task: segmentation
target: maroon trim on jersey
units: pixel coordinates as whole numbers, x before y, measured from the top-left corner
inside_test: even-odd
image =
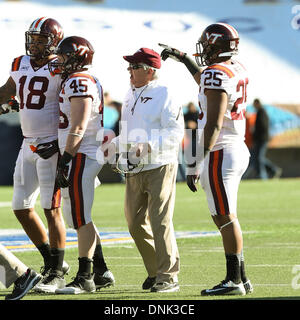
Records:
[[[14,71],[18,71],[20,67],[21,61],[24,55],[20,56],[14,59],[14,61],[12,63],[12,69],[10,70]]]
[[[212,193],[214,201],[217,214],[222,215],[228,215],[230,214],[227,196],[223,182],[222,173],[223,153],[223,149],[209,153],[209,158],[209,180]]]
[[[225,72],[229,78],[230,78],[234,77],[234,74],[232,70],[231,70],[227,67],[223,65],[215,64],[211,66],[210,66],[205,69],[205,71],[208,70],[217,70]]]
[[[56,59],[57,58],[56,56],[48,60],[42,65],[38,65],[34,60],[30,59],[30,64],[33,70],[36,71],[46,66],[48,67],[48,63]],[[49,72],[50,74],[50,70],[48,70]]]
[[[82,153],[77,153],[75,157],[73,158],[72,163],[69,179],[70,184],[69,188],[69,192],[71,207],[71,211],[74,228],[77,229],[86,224],[84,214],[84,204],[82,186],[82,177],[86,159],[86,155]]]
[[[82,77],[87,78],[91,80],[92,80],[93,83],[96,83],[96,81],[94,77],[88,74],[76,73],[71,74],[68,78],[69,79],[76,77]]]

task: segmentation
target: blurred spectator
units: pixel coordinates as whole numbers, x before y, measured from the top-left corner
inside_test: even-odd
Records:
[[[187,110],[184,114],[185,130],[184,142],[182,147],[183,147],[184,152],[189,153],[190,151],[194,155],[195,155],[196,141],[195,143],[196,138],[197,120],[198,120],[199,112],[197,107],[193,102],[189,102],[186,107]],[[185,164],[183,160],[184,159],[180,153],[179,165],[178,169],[178,176],[177,180],[180,181],[184,181],[186,180],[185,173]]]
[[[113,100],[112,99],[109,93],[110,92],[104,92],[104,128],[114,130],[114,128],[116,124],[116,122],[118,122],[119,115],[118,111],[116,107],[116,104],[118,104],[118,102]]]
[[[269,138],[269,118],[264,108],[259,99],[255,99],[253,102],[253,105],[257,112],[256,115],[256,119],[254,127],[253,137],[253,166],[256,172],[258,178],[263,179],[273,178],[277,178],[281,176],[282,169],[273,164],[270,160],[266,158],[266,154]]]
[[[185,127],[187,129],[193,129],[193,130],[197,129],[197,121],[199,114],[198,110],[196,106],[193,102],[189,102],[187,106],[187,111],[184,115]]]
[[[120,135],[119,134],[119,124],[121,117],[121,112],[122,104],[120,102],[114,101],[113,100],[112,104],[115,108],[118,113],[118,118],[115,123],[114,127],[112,129],[115,133],[116,136]]]
[[[251,151],[253,147],[253,134],[256,118],[256,113],[249,113],[247,111],[245,116],[246,118],[246,127],[245,138],[245,142],[251,153]]]
[[[184,115],[185,127],[185,132],[186,132],[185,136],[187,145],[185,145],[185,151],[191,150],[193,156],[197,155],[196,154],[196,136],[197,124],[199,113],[198,109],[194,103],[193,102],[189,102],[187,106],[187,111]]]
[[[110,105],[112,103],[112,99],[109,92],[105,91],[107,92],[104,92],[103,96],[104,100],[104,105]]]

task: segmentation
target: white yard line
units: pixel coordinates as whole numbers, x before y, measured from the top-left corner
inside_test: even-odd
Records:
[[[11,207],[11,202],[0,202],[0,208],[3,207]]]

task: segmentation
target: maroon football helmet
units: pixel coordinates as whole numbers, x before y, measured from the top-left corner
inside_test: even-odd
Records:
[[[51,72],[55,74],[64,74],[66,75],[78,71],[87,70],[90,65],[92,65],[94,51],[93,47],[89,41],[84,38],[76,36],[72,36],[64,39],[60,42],[56,50],[56,54],[61,56],[65,55],[66,57],[63,62],[55,61],[49,63],[49,67]]]
[[[29,30],[25,32],[25,42],[26,54],[30,56],[36,60],[42,59],[54,53],[55,50],[58,44],[63,38],[64,34],[61,25],[55,20],[47,17],[43,17],[35,20],[30,24]],[[33,38],[34,35],[43,36],[45,37],[45,41],[42,42]],[[42,44],[44,46],[42,50],[38,47]]]
[[[232,56],[238,53],[239,36],[235,28],[230,25],[223,23],[216,23],[208,26],[203,32],[201,36],[196,45],[197,52],[195,55],[196,61],[199,66],[207,65],[208,66],[218,62],[226,61]]]

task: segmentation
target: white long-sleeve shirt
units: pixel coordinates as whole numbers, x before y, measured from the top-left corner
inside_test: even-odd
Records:
[[[184,135],[184,121],[182,108],[173,99],[168,88],[158,84],[157,79],[142,87],[138,88],[130,88],[125,98],[122,106],[121,123],[121,128],[120,135],[111,141],[115,144],[118,152],[126,152],[130,146],[136,143],[147,142],[151,148],[151,152],[147,157],[143,159],[144,164],[143,171],[154,169],[170,163],[176,163],[178,160],[178,151]],[[137,168],[132,172],[138,172],[141,168]]]

